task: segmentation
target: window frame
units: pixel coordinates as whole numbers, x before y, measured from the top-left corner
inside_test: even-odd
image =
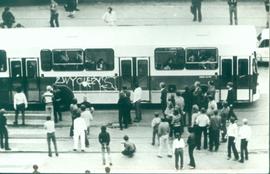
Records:
[[[51,50],[52,54],[52,65],[54,66],[61,65],[59,66],[63,65],[66,66],[71,65],[69,66],[76,65],[84,65],[84,50],[80,48],[70,48],[66,49],[53,49]],[[54,58],[54,51],[66,51],[64,52],[73,51],[80,51],[82,53],[81,58],[82,56],[82,61],[79,63],[80,62],[76,63],[55,63]]]
[[[4,57],[3,61],[4,59],[3,64],[3,69],[2,71],[0,66],[0,74],[2,72],[6,72],[7,71],[7,67],[8,65],[7,64],[8,60],[7,59],[7,55],[5,50],[0,50],[0,52],[3,52]],[[0,60],[0,62],[1,62],[1,61]]]
[[[48,72],[49,71],[53,70],[53,65],[52,54],[52,50],[48,49],[41,49],[40,52],[40,56],[41,70],[44,71]],[[41,53],[42,51],[46,51],[50,52],[50,69],[48,70],[44,70],[43,67],[43,63]]]

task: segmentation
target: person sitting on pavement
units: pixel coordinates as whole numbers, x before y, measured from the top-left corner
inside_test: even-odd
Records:
[[[126,156],[130,157],[134,157],[133,156],[136,151],[136,147],[135,144],[129,141],[129,138],[126,134],[123,138],[125,142],[123,142],[124,146],[124,149],[121,153]]]
[[[10,8],[9,7],[5,7],[4,12],[2,14],[3,25],[4,27],[6,26],[8,28],[12,28],[14,23],[15,23],[15,18],[11,11],[10,12]]]
[[[7,120],[5,116],[4,115],[6,112],[6,110],[2,108],[0,111],[0,141],[2,150],[4,147],[6,151],[7,150],[12,150],[9,148],[8,137],[9,139],[8,135],[7,124]],[[4,146],[3,140],[5,140],[5,144]]]

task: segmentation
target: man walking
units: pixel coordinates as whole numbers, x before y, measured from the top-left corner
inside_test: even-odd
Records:
[[[99,139],[99,143],[101,144],[102,154],[103,165],[106,165],[106,157],[105,159],[106,152],[107,150],[107,156],[110,166],[112,165],[112,162],[110,154],[110,145],[109,147],[110,141],[110,135],[106,130],[106,126],[102,126],[101,128],[101,132],[100,132],[98,137]]]
[[[135,116],[134,122],[140,122],[142,118],[141,106],[142,92],[142,88],[140,87],[138,82],[135,83],[134,97],[133,102],[135,105],[135,112],[136,118]]]
[[[230,21],[230,25],[233,25],[233,17],[234,15],[234,19],[235,25],[238,25],[237,12],[237,0],[228,0],[229,9]]]
[[[87,130],[87,127],[85,121],[81,116],[80,110],[76,112],[76,117],[74,121],[74,137],[73,135],[74,143],[74,147],[73,151],[77,151],[79,142],[79,138],[80,139],[81,145],[81,151],[84,152],[85,150],[85,134]]]
[[[198,22],[201,22],[202,20],[201,8],[201,4],[202,0],[191,0],[192,4],[191,8],[194,18],[193,16],[193,21],[197,21],[197,15],[198,17]]]
[[[48,120],[44,123],[44,127],[46,131],[47,135],[48,151],[48,156],[51,157],[52,157],[51,146],[51,140],[53,143],[55,151],[55,155],[58,156],[57,146],[56,142],[55,131],[55,126],[54,121],[52,121],[50,116],[47,116],[46,120]]]
[[[25,125],[25,110],[28,106],[28,104],[25,94],[23,92],[21,87],[17,87],[16,92],[16,94],[14,96],[14,104],[15,114],[15,118],[14,125],[17,125],[18,123],[18,115],[20,111],[22,115],[22,125]]]
[[[160,83],[161,93],[161,98],[160,96],[161,104],[161,108],[163,115],[167,107],[167,94],[168,92],[166,88],[166,84],[163,82]]]
[[[226,100],[229,107],[233,107],[234,106],[235,96],[235,92],[233,88],[233,83],[232,82],[228,82],[227,85],[228,92],[227,95],[227,99]]]
[[[236,162],[239,158],[239,156],[235,145],[236,141],[236,137],[238,136],[238,127],[236,123],[235,124],[235,120],[236,119],[232,118],[230,119],[230,123],[227,130],[228,140],[228,158],[227,158],[228,160],[231,159],[231,150],[233,150],[234,155]]]
[[[58,19],[59,15],[57,7],[59,5],[53,0],[51,0],[50,9],[50,26],[53,27],[59,27],[59,21]]]
[[[179,157],[180,159],[180,169],[183,169],[184,155],[184,151],[185,143],[183,139],[182,137],[181,139],[181,134],[177,133],[176,135],[176,139],[173,142],[173,151],[175,155],[175,166],[176,170],[179,170]]]
[[[239,131],[239,135],[241,142],[240,146],[241,150],[240,148],[241,159],[239,161],[240,163],[244,163],[244,157],[245,155],[245,160],[248,160],[248,142],[251,136],[251,129],[249,125],[248,126],[248,121],[247,119],[243,119],[243,126],[240,127]]]
[[[218,151],[219,145],[220,130],[221,126],[221,118],[218,114],[218,110],[214,110],[214,115],[212,115],[210,119],[209,134],[209,151],[212,151],[213,150],[213,146],[215,146],[215,151]]]
[[[102,18],[104,21],[106,23],[110,26],[114,26],[116,25],[116,21],[117,19],[115,11],[113,11],[112,7],[108,7],[107,10],[107,12],[105,12]]]
[[[1,109],[0,112],[0,142],[2,150],[4,147],[6,151],[7,150],[12,150],[9,148],[8,137],[7,122],[7,120],[5,116],[3,115],[6,113],[5,109]],[[4,145],[3,140],[5,140],[5,144]]]
[[[200,150],[201,148],[201,142],[202,132],[204,136],[204,149],[207,149],[207,128],[209,124],[210,121],[207,115],[206,114],[205,108],[202,108],[201,110],[201,114],[199,114],[199,115],[196,119],[196,121],[195,121],[198,126],[198,138],[197,136],[198,140],[197,149]]]
[[[168,153],[168,157],[170,157],[171,159],[172,156],[169,143],[169,135],[170,129],[169,124],[165,118],[162,118],[158,128],[158,135],[160,144],[159,146],[159,150],[158,157],[161,158],[162,158],[162,151],[163,151],[165,147]]]

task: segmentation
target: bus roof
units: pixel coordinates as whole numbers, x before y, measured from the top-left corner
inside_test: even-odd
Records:
[[[251,50],[255,51],[256,45],[256,31],[254,26],[223,26],[205,25],[197,26],[191,25],[189,26],[118,26],[112,27],[106,26],[84,27],[71,27],[49,28],[26,28],[4,29],[0,29],[0,49],[6,50],[10,50],[18,49],[22,50],[45,49],[70,48],[95,48],[140,47],[146,47],[148,46],[155,47],[217,47],[221,51],[226,52],[230,52],[230,54],[243,55],[250,54]]]

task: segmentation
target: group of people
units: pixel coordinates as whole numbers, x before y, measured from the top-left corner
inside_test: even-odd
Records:
[[[179,170],[179,157],[180,159],[180,169],[183,169],[183,154],[185,143],[181,137],[181,136],[184,131],[184,126],[187,125],[189,134],[187,141],[188,147],[189,145],[190,168],[195,168],[195,162],[193,154],[194,149],[201,150],[201,145],[202,135],[203,133],[203,148],[207,149],[211,152],[218,151],[220,142],[226,142],[228,138],[228,152],[227,157],[231,160],[231,151],[233,151],[234,156],[234,160],[238,160],[242,163],[246,160],[248,160],[248,150],[247,146],[251,135],[251,130],[248,124],[248,120],[243,118],[242,125],[239,129],[236,122],[238,119],[233,109],[235,100],[235,95],[232,82],[228,82],[227,87],[228,88],[227,99],[222,104],[222,108],[218,110],[217,102],[215,100],[215,89],[214,82],[210,80],[206,89],[203,90],[199,81],[196,81],[191,88],[186,87],[184,92],[177,91],[175,95],[171,94],[169,97],[165,82],[160,82],[161,94],[161,105],[162,115],[160,118],[159,113],[155,113],[155,116],[152,121],[151,125],[153,129],[152,145],[155,145],[156,135],[158,138],[158,142],[159,148],[158,157],[162,158],[162,152],[166,149],[168,157],[172,157],[173,153],[175,156],[175,168]],[[241,144],[240,147],[241,154],[239,159],[239,157],[235,143],[239,139]],[[189,121],[186,122],[186,116]]]

